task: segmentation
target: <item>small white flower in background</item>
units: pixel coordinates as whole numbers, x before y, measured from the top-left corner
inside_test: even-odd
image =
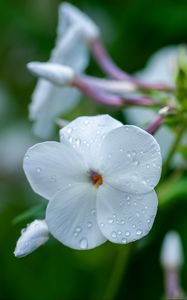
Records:
[[[174,231],[171,231],[167,233],[164,239],[161,251],[161,256],[160,258],[162,266],[167,269],[177,269],[181,267],[183,263],[183,253],[182,248],[181,239],[178,233]]]
[[[99,34],[99,30],[95,24],[84,14],[72,5],[67,3],[64,3],[59,6],[59,20],[57,32],[57,38],[55,47],[52,52],[49,62],[70,66],[76,73],[82,73],[88,65],[89,59],[88,43],[93,39],[97,38]],[[30,119],[34,121],[34,128],[35,134],[43,138],[45,138],[51,135],[53,131],[54,123],[55,119],[62,114],[65,114],[73,108],[77,103],[80,97],[80,92],[76,89],[72,87],[59,87],[43,79],[39,79],[33,94],[32,97],[32,102],[29,109]]]
[[[160,148],[154,137],[145,131],[135,126],[126,126],[107,115],[101,115],[93,117],[80,117],[70,123],[60,131],[60,142],[47,142],[36,144],[27,151],[24,160],[24,171],[34,191],[45,198],[49,200],[46,215],[46,220],[50,233],[62,243],[74,249],[92,249],[108,240],[112,242],[125,244],[140,239],[150,231],[157,211],[157,196],[154,189],[159,180],[161,172],[161,159]]]
[[[29,224],[28,224],[26,228],[22,230],[21,235],[17,242],[15,252],[14,250],[14,255],[17,257],[23,257],[31,253],[41,246],[42,245],[46,243],[49,238],[49,234],[48,227],[45,221],[46,220],[36,220]]]
[[[179,46],[169,46],[160,50],[151,56],[148,62],[146,67],[141,71],[137,73],[137,77],[143,80],[148,83],[153,83],[157,82],[168,84],[174,84],[177,70],[177,65]],[[128,121],[138,126],[141,126],[145,124],[150,122],[154,117],[155,113],[152,109],[140,107],[129,107],[124,110],[124,113]],[[155,137],[161,148],[161,152],[164,161],[167,157],[170,149],[175,139],[175,136],[171,129],[166,126],[163,126],[156,132]],[[173,165],[180,165],[184,167],[184,161],[179,154],[175,154],[173,162]],[[183,136],[182,143],[187,144],[187,136]]]

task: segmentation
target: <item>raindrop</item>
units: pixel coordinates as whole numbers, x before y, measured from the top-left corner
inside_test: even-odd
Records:
[[[87,225],[88,227],[89,228],[90,228],[94,225],[90,222],[89,221]]]
[[[134,224],[131,226],[134,228],[137,226]]]
[[[73,130],[70,126],[67,130],[67,133],[70,134],[71,134]]]
[[[37,168],[36,170],[38,174],[39,173],[41,172],[41,168]]]
[[[139,165],[139,161],[138,160],[134,160],[136,161],[133,161],[133,165],[138,166]]]
[[[111,234],[112,238],[116,238],[117,236],[116,232],[114,230]]]
[[[86,238],[82,238],[80,241],[80,248],[83,249],[83,250],[88,248],[88,242]]]
[[[147,219],[147,220],[148,225],[151,221],[150,219]]]
[[[122,238],[121,242],[123,243],[121,244],[126,244],[127,243],[127,239],[126,238]]]
[[[123,233],[120,231],[117,232],[119,236],[120,235]]]
[[[142,235],[143,231],[142,233],[142,230],[138,229],[136,232],[136,233],[138,236]]]
[[[108,221],[109,224],[111,224],[115,221],[111,218],[109,218]]]
[[[75,230],[76,232],[80,232],[82,230],[81,227],[77,226]]]
[[[81,142],[81,140],[80,139],[76,139],[75,141],[78,148],[80,146]]]
[[[126,197],[127,200],[130,200],[131,197],[128,195]]]
[[[125,220],[122,219],[120,222],[121,225],[124,225],[125,224]]]
[[[130,232],[128,231],[126,231],[125,235],[128,236],[130,236]]]
[[[25,158],[27,160],[30,158],[29,155],[26,155]]]

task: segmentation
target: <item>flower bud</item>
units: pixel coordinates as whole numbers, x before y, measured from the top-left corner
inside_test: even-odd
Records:
[[[48,241],[49,235],[48,227],[45,221],[46,220],[36,220],[31,223],[24,229],[21,231],[21,235],[17,242],[16,247],[14,253],[15,256],[19,258],[23,257],[31,253],[41,246],[42,245]]]
[[[35,75],[38,77],[41,77],[52,82],[53,83],[57,85],[66,85],[71,84],[71,83],[74,78],[74,71],[70,67],[54,63],[44,63],[36,62],[32,62],[27,64],[28,69]]]
[[[164,239],[161,251],[161,263],[164,268],[169,269],[173,269],[178,268],[182,265],[183,261],[183,254],[180,236],[179,235],[177,232],[173,231],[167,233]]]
[[[79,26],[82,31],[83,37],[89,42],[94,40],[98,38],[100,34],[100,31],[98,27],[95,23],[95,22],[90,19],[87,15],[82,12],[77,8],[71,4],[69,3],[64,3],[60,6],[59,11],[61,15],[68,19],[66,20],[77,25],[78,28]]]

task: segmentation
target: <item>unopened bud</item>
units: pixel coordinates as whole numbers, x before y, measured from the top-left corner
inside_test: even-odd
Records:
[[[44,63],[36,62],[32,62],[27,64],[28,69],[35,75],[38,77],[44,78],[44,79],[48,80],[57,85],[66,85],[71,84],[71,83],[73,80],[75,75],[73,69],[67,66],[62,65],[54,63]]]
[[[24,229],[21,231],[21,235],[17,242],[16,247],[14,253],[15,256],[19,258],[23,257],[31,253],[41,246],[42,245],[48,241],[49,235],[48,227],[45,221],[46,220],[36,220],[31,223]]]
[[[183,254],[180,236],[179,235],[177,232],[173,231],[167,233],[164,239],[161,251],[161,263],[164,268],[169,269],[179,268],[183,263]]]

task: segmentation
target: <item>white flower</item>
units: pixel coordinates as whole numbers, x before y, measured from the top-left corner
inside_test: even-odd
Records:
[[[46,224],[45,220],[35,220],[24,229],[22,230],[21,235],[17,242],[15,252],[14,250],[14,255],[17,257],[23,257],[31,253],[37,249],[39,247],[45,243],[46,243],[49,237],[49,233],[47,224]]]
[[[173,231],[167,233],[164,239],[161,251],[161,263],[163,267],[170,269],[177,269],[182,266],[183,260],[183,254],[180,236],[179,235],[177,232]]]
[[[162,49],[157,52],[150,58],[145,69],[137,73],[137,77],[148,83],[159,83],[157,82],[168,84],[173,84],[175,80],[175,77],[177,69],[177,61],[179,46],[169,46]],[[129,107],[124,110],[125,115],[128,121],[138,126],[141,126],[147,123],[151,122],[155,115],[154,111],[148,108],[138,107]],[[175,139],[175,136],[171,129],[166,126],[162,126],[155,135],[155,137],[161,148],[161,152],[164,161],[167,157],[170,149]],[[179,154],[175,154],[174,159],[174,165],[185,165]],[[183,143],[187,143],[187,136],[184,136]]]
[[[157,211],[157,196],[154,189],[159,180],[161,172],[161,161],[160,148],[154,137],[138,127],[129,125],[125,126],[121,123],[107,115],[102,115],[93,117],[80,117],[73,121],[60,131],[60,142],[46,142],[37,144],[28,150],[24,159],[24,171],[34,191],[45,198],[49,200],[46,215],[46,220],[51,234],[64,244],[75,249],[90,249],[104,243],[107,239],[115,243],[128,243],[141,238],[150,231]]]
[[[77,73],[83,72],[87,66],[89,61],[88,42],[85,38],[86,27],[90,31],[90,22],[78,22],[78,18],[74,12],[75,11],[79,11],[70,4],[64,3],[59,8],[59,22],[57,32],[57,38],[55,47],[52,52],[49,62],[69,66]],[[33,94],[32,97],[32,102],[29,109],[30,119],[34,121],[34,130],[37,135],[45,138],[51,135],[53,131],[54,121],[57,117],[68,112],[73,107],[76,105],[80,97],[80,93],[77,89],[70,87],[59,87],[43,79],[39,79]]]

